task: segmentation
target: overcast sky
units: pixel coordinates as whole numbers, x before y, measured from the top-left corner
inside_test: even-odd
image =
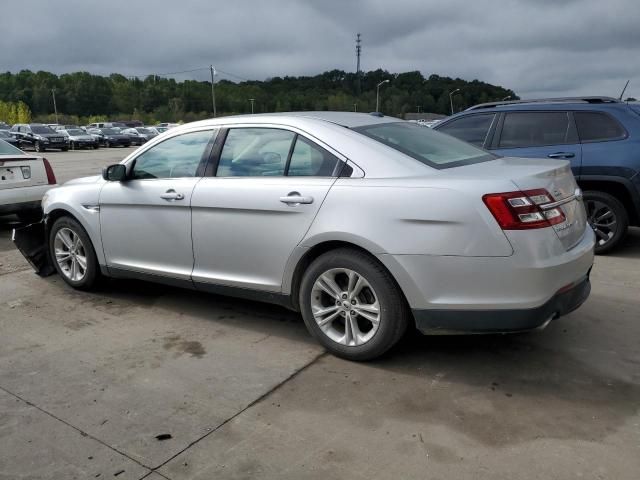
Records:
[[[4,0],[0,23],[3,47],[0,51],[0,70],[18,71],[22,69],[41,70],[63,73],[81,70],[99,74],[143,75],[187,70],[214,64],[218,70],[253,80],[275,76],[313,74],[336,68],[355,72],[355,33],[363,33],[362,70],[386,69],[392,72],[419,70],[426,76],[432,73],[471,80],[478,79],[511,88],[524,97],[583,94],[618,96],[627,78],[632,80],[626,95],[640,96],[640,0],[215,0]],[[205,79],[207,71],[174,75],[175,79]],[[235,79],[221,73],[221,78]]]

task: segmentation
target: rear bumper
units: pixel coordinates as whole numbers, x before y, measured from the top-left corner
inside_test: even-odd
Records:
[[[568,289],[558,293],[541,306],[529,309],[497,310],[413,310],[417,329],[425,334],[505,333],[531,330],[543,327],[550,321],[572,312],[585,302],[589,295],[591,287],[588,275]]]
[[[0,213],[4,214],[8,214],[39,207],[45,192],[58,185],[48,185],[9,188],[0,190]]]

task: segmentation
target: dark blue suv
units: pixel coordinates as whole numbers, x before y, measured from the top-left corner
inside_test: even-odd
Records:
[[[574,174],[584,193],[584,200],[590,222],[597,236],[596,253],[604,253],[618,246],[623,240],[629,225],[640,226],[640,104],[625,103],[610,97],[569,98],[508,101],[476,105],[437,124],[435,129],[484,148],[501,156],[544,157],[569,160]]]

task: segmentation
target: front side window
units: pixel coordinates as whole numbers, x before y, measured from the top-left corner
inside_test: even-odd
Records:
[[[354,130],[362,134],[409,156],[429,166],[436,168],[448,168],[491,160],[497,157],[483,150],[448,135],[443,134],[432,129],[407,122],[391,122],[370,125],[354,128]]]
[[[292,153],[287,172],[287,176],[313,176],[330,177],[336,175],[341,162],[337,157],[310,141],[300,136],[297,136],[295,145]]]
[[[192,177],[196,176],[197,169],[202,159],[208,144],[217,130],[208,130],[183,134],[168,139],[152,147],[136,158],[131,175],[133,179],[148,179]]]
[[[615,120],[607,114],[599,112],[581,112],[575,111],[574,116],[580,140],[584,142],[595,141],[600,141],[625,138],[626,132],[622,126]]]
[[[286,163],[296,134],[285,130],[269,128],[234,128],[229,130],[221,153],[216,176],[223,177],[246,176],[281,176],[285,174]]]
[[[451,121],[436,130],[446,133],[459,139],[475,145],[481,147],[483,146],[495,115],[496,114],[478,114],[467,116]]]
[[[577,138],[571,124],[568,112],[559,111],[555,112],[506,112],[499,144],[499,148],[507,148],[528,147],[577,143]]]

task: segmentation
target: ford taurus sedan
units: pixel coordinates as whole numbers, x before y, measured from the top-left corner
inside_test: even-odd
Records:
[[[509,332],[536,329],[580,306],[590,293],[589,273],[593,263],[594,233],[587,225],[584,207],[568,162],[498,157],[454,138],[398,119],[358,113],[311,112],[230,117],[178,126],[144,145],[120,163],[105,168],[102,176],[75,180],[48,192],[43,201],[47,248],[56,270],[71,287],[90,290],[102,276],[145,279],[188,288],[272,302],[300,311],[311,334],[332,353],[355,361],[376,358],[396,344],[410,324],[426,334]]]

